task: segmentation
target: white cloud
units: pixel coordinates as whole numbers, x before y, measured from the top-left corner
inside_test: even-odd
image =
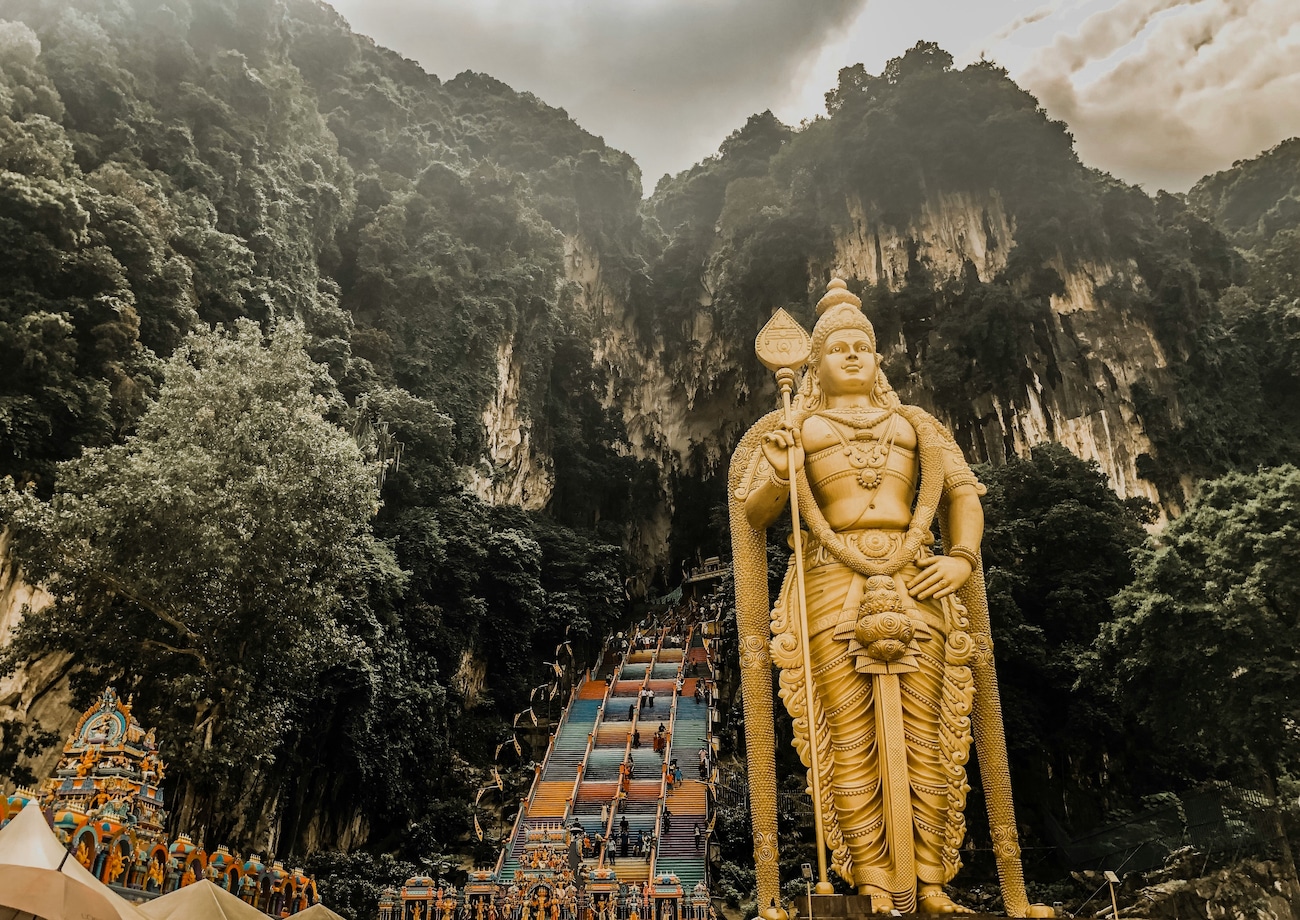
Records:
[[[332,0],[356,28],[447,79],[466,68],[484,72],[567,110],[579,124],[637,158],[649,192],[662,172],[682,170],[715,151],[722,139],[754,113],[770,108],[789,124],[818,115],[840,68],[861,62],[873,73],[920,40],[935,41],[957,56],[959,67],[985,54],[1000,63],[1055,116],[1069,123],[1083,161],[1152,188],[1184,189],[1200,177],[1300,133],[1300,0],[821,0],[807,4],[774,0]]]
[[[1290,136],[1300,134],[1300,41],[1300,4],[1292,0],[1122,0],[1111,9],[1091,15],[1074,33],[1060,35],[1035,55],[1018,76],[1054,116],[1069,123],[1083,161],[1148,186],[1184,190],[1205,174],[1228,166],[1235,160],[1252,156]]]
[[[427,70],[447,80],[465,68],[483,72],[568,111],[581,126],[634,155],[642,169],[647,192],[664,172],[681,170],[717,150],[719,142],[754,113],[780,106],[797,88],[809,64],[828,40],[856,17],[868,0],[822,0],[806,5],[780,0],[599,0],[551,0],[547,2],[435,0],[333,0],[355,29],[420,62]]]

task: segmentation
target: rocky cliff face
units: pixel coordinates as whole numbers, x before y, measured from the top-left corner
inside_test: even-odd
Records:
[[[1134,386],[1139,383],[1172,401],[1165,379],[1169,359],[1148,322],[1107,303],[1100,288],[1140,290],[1142,282],[1132,262],[1055,258],[1051,266],[1061,278],[1064,291],[1051,297],[1050,334],[1037,337],[1037,349],[1000,373],[1017,383],[1011,398],[977,394],[965,413],[938,410],[923,386],[904,380],[892,381],[906,400],[931,408],[953,429],[971,461],[997,463],[1047,441],[1058,441],[1080,457],[1097,461],[1121,496],[1142,496],[1167,507],[1172,501],[1138,473],[1138,459],[1153,449],[1134,408]],[[681,331],[687,347],[670,349],[660,335],[646,343],[624,295],[604,277],[598,252],[575,235],[566,240],[566,274],[598,331],[594,354],[605,381],[604,402],[619,409],[632,453],[660,465],[665,487],[675,471],[703,476],[724,468],[736,439],[775,399],[774,393],[751,393],[746,362],[753,362],[752,343],[727,341],[717,331],[708,275],[699,292],[699,308]],[[848,200],[849,223],[833,234],[833,254],[823,263],[810,264],[810,278],[840,275],[848,280],[901,289],[911,266],[923,265],[937,284],[964,277],[972,265],[981,281],[989,282],[1004,269],[1015,238],[1015,224],[995,190],[981,196],[967,193],[932,196],[911,224],[898,228],[871,222],[861,200]],[[637,549],[657,559],[662,553],[672,508],[655,509],[641,531]],[[542,466],[521,454],[506,461],[502,482],[540,480]],[[921,346],[900,337],[880,344],[882,352],[902,357]],[[528,436],[490,428],[491,443],[522,443]]]
[[[1135,891],[1124,891],[1125,897],[1121,902],[1121,915],[1159,920],[1291,920],[1296,916],[1293,895],[1289,893],[1286,870],[1277,863],[1248,860],[1203,877],[1160,881]]]
[[[981,281],[990,281],[1005,267],[1008,253],[1014,240],[1015,222],[1006,212],[1000,194],[991,190],[985,197],[967,193],[937,194],[925,200],[918,215],[903,229],[883,226],[867,217],[871,211],[858,196],[851,196],[846,203],[848,222],[835,239],[834,266],[852,277],[874,285],[882,283],[894,288],[901,286],[913,263],[927,263],[938,277],[960,277],[967,264],[974,266]]]
[[[545,507],[551,497],[554,479],[552,458],[535,447],[533,424],[521,410],[521,367],[516,355],[515,342],[512,336],[498,346],[496,372],[497,388],[493,399],[483,410],[482,420],[486,436],[486,449],[478,464],[467,470],[469,487],[478,497],[491,504],[510,504],[532,511]]]
[[[993,395],[976,396],[967,415],[937,412],[958,436],[971,461],[997,463],[1012,455],[1025,456],[1034,445],[1055,440],[1083,459],[1096,460],[1121,496],[1142,496],[1160,505],[1162,496],[1137,471],[1137,457],[1153,450],[1134,409],[1133,386],[1139,381],[1161,393],[1168,360],[1150,325],[1107,304],[1097,291],[1105,284],[1133,290],[1142,283],[1132,262],[1118,264],[1100,259],[1068,261],[1059,255],[1050,264],[1063,281],[1064,293],[1051,295],[1051,334],[1017,367],[1004,368],[1002,374],[1019,382],[1019,393],[1005,401]],[[963,277],[972,266],[981,281],[989,282],[1004,269],[1015,238],[1015,225],[996,190],[985,194],[937,194],[927,199],[914,222],[900,229],[872,223],[864,215],[869,211],[856,198],[848,201],[850,224],[835,236],[833,257],[827,265],[816,266],[812,276],[827,273],[900,289],[911,266],[920,263],[939,284]],[[906,398],[925,406],[930,402],[924,391],[910,392],[905,381],[894,381]],[[915,344],[901,340],[882,344],[881,349],[906,354]]]
[[[58,758],[62,740],[75,726],[81,714],[71,706],[72,695],[68,679],[71,662],[69,656],[57,653],[28,663],[14,673],[0,678],[0,743],[10,740],[11,736],[36,727],[56,734],[60,742],[32,760],[21,759],[19,765],[30,769],[39,779],[50,772]],[[10,554],[10,533],[0,531],[0,645],[5,645],[26,608],[38,609],[52,602],[51,595],[28,582]]]

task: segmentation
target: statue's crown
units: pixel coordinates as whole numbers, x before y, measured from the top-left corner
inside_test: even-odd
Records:
[[[816,308],[818,316],[811,338],[811,356],[814,363],[820,360],[828,337],[834,332],[847,329],[857,329],[866,333],[870,340],[872,349],[876,347],[875,330],[862,311],[862,301],[848,289],[845,281],[837,277],[832,279],[827,286],[827,292],[818,303]]]
[[[859,310],[863,309],[861,299],[848,290],[846,282],[836,276],[827,284],[827,292],[819,301],[816,307],[818,317],[822,316],[825,312],[835,306],[842,304],[848,304]]]

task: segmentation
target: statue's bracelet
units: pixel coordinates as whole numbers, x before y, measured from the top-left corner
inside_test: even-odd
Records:
[[[963,545],[954,545],[947,550],[946,555],[966,560],[970,565],[973,571],[978,565],[978,558],[975,551]]]

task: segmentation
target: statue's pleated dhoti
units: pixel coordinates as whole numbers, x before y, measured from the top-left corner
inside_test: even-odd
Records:
[[[915,910],[916,882],[942,884],[951,880],[959,866],[958,852],[964,832],[965,770],[970,744],[969,715],[972,691],[964,610],[953,600],[919,602],[906,594],[905,583],[920,571],[911,563],[892,576],[865,577],[813,547],[806,552],[806,582],[823,796],[822,806],[827,838],[835,870],[856,887],[891,895],[897,910]],[[806,766],[809,762],[799,629],[790,595],[793,579],[789,575],[773,616],[773,658],[781,668],[781,695],[795,720],[796,745]],[[863,642],[862,618],[874,603],[892,604],[895,620],[904,620],[907,640],[893,647],[894,660],[880,660],[869,653],[880,648]],[[878,536],[867,545],[878,546]]]

